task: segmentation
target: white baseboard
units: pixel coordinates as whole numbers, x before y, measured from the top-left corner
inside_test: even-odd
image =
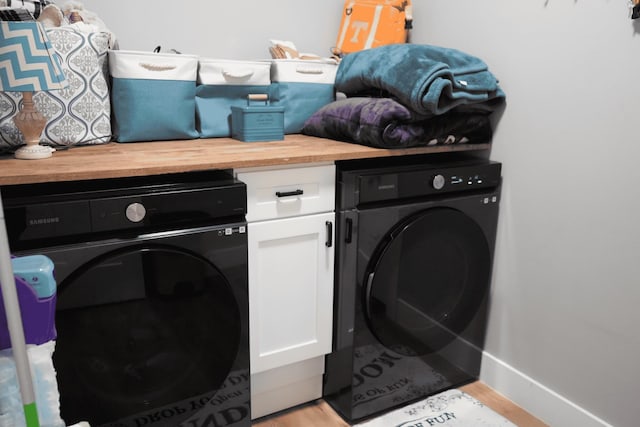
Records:
[[[483,351],[482,367],[480,377],[481,381],[549,425],[555,427],[613,427],[613,426],[528,376],[490,354]]]
[[[322,396],[322,382],[324,370],[324,356],[317,357],[288,365],[257,373],[251,374],[251,416],[252,420],[305,403],[318,399]]]

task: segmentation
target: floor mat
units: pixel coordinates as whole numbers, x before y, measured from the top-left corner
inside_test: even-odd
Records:
[[[354,426],[355,427],[426,427],[430,426],[447,427],[517,427],[513,423],[495,412],[476,399],[460,390],[452,389],[429,397],[425,399],[395,410],[373,419]]]

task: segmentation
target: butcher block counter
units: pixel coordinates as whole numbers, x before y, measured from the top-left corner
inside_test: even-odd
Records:
[[[444,145],[403,149],[380,149],[293,133],[281,141],[259,142],[244,142],[228,138],[219,138],[173,141],[164,141],[129,143],[111,143],[99,145],[78,147],[54,152],[51,158],[39,160],[18,160],[9,155],[0,156],[0,186],[47,182],[164,174],[206,170],[313,163],[353,159],[489,149],[490,144]]]

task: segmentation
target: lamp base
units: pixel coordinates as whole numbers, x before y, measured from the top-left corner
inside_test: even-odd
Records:
[[[23,92],[23,107],[13,119],[16,126],[22,134],[24,141],[27,145],[17,149],[14,155],[18,159],[26,159],[30,160],[47,158],[52,156],[53,149],[51,147],[39,145],[41,135],[47,121],[45,117],[37,110],[32,96],[32,92]]]
[[[29,160],[42,159],[46,158],[51,157],[54,150],[52,147],[45,146],[37,144],[39,145],[29,145],[23,146],[17,149],[14,154],[15,158],[20,159],[25,159]]]

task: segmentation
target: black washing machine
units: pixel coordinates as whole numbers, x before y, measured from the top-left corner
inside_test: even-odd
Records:
[[[53,260],[58,287],[55,320],[58,335],[53,360],[58,382],[61,416],[68,425],[84,420],[96,427],[250,426],[250,376],[249,371],[246,212],[246,187],[228,171],[209,172],[130,178],[14,186],[2,188],[10,246],[16,255],[44,254]]]
[[[327,357],[323,396],[342,417],[351,423],[478,379],[485,334],[487,308],[498,215],[501,164],[480,158],[462,158],[451,155],[433,155],[405,160],[351,161],[337,162],[337,233],[333,352]]]

